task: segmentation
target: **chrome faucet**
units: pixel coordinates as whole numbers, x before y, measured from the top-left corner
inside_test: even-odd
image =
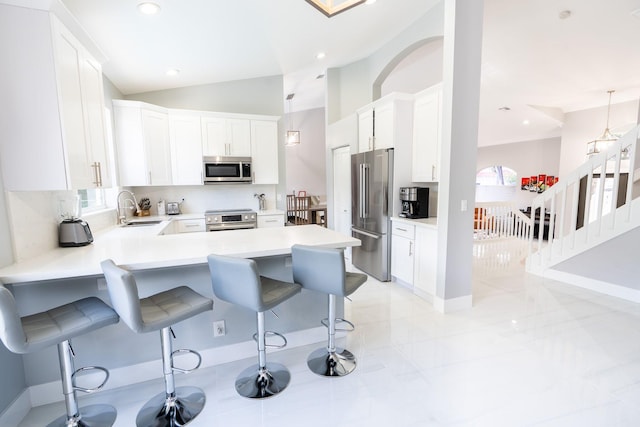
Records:
[[[127,193],[131,196],[125,199],[124,198],[124,202],[128,201],[134,205],[132,206],[136,209],[136,213],[140,214],[140,210],[135,196],[131,191],[127,190],[123,190],[118,193],[116,201],[117,202],[118,224],[122,225],[126,223],[126,216],[125,205],[121,206],[120,201],[120,197],[123,193]]]

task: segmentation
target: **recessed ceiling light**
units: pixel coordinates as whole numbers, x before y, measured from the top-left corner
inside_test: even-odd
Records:
[[[173,69],[169,69],[166,71],[166,75],[169,76],[175,76],[179,74],[180,73],[180,69],[174,68]]]
[[[139,12],[146,15],[151,15],[159,13],[161,8],[159,4],[151,1],[144,1],[139,3],[137,7],[138,7]]]
[[[377,1],[375,0],[366,0],[365,3],[365,4],[370,5],[375,3]]]
[[[564,10],[560,12],[559,13],[559,18],[564,20],[570,17],[572,13],[570,10]]]
[[[318,52],[316,55],[316,59],[321,59],[325,58],[326,55],[325,52]]]
[[[525,125],[525,126],[530,124],[530,121],[528,119],[524,119],[526,120],[523,120],[522,124]]]

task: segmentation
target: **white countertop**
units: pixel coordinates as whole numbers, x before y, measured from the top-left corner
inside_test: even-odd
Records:
[[[394,222],[404,223],[424,227],[433,228],[437,228],[437,217],[417,219],[413,219],[398,217],[395,216],[390,219]]]
[[[130,227],[116,227],[94,234],[94,242],[88,246],[73,248],[57,248],[40,256],[0,269],[0,279],[5,283],[18,283],[88,276],[101,275],[100,261],[110,258],[116,263],[132,270],[172,267],[206,263],[206,256],[212,253],[249,258],[289,254],[292,244],[303,244],[330,247],[348,247],[361,245],[359,240],[317,225],[249,229],[160,235],[163,229],[171,223],[168,219],[157,225]]]

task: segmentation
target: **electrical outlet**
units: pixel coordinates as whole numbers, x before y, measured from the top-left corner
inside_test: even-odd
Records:
[[[224,320],[221,320],[213,322],[214,337],[218,337],[223,336],[226,334],[226,329],[225,322]]]

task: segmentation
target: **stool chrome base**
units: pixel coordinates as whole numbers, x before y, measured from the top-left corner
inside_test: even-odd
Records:
[[[197,416],[202,410],[205,404],[205,395],[203,391],[196,387],[179,387],[175,389],[174,397],[167,397],[166,391],[155,396],[147,402],[139,412],[136,421],[136,427],[174,427],[183,426],[187,424]]]
[[[265,368],[261,369],[258,364],[253,365],[247,368],[240,373],[236,380],[235,385],[237,391],[241,396],[249,398],[265,398],[273,396],[284,390],[290,382],[291,375],[286,367],[277,363],[267,363]]]
[[[337,348],[335,352],[330,352],[325,348],[319,348],[311,353],[307,360],[307,364],[310,370],[316,374],[328,377],[340,377],[348,375],[356,369],[356,358],[351,352],[345,349]]]
[[[80,417],[69,419],[66,414],[56,419],[46,426],[49,427],[110,427],[114,424],[117,414],[116,409],[110,405],[98,404],[81,407]]]

